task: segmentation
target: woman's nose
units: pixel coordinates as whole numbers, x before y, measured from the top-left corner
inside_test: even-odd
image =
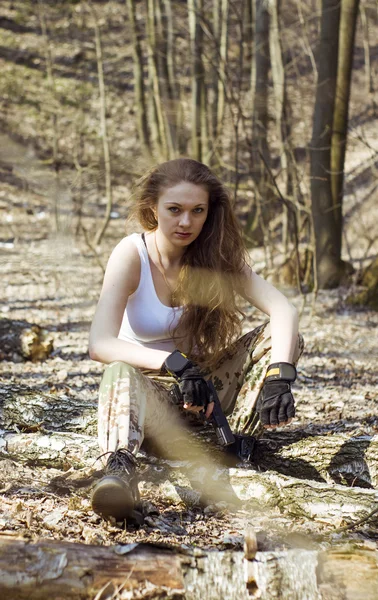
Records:
[[[183,212],[180,217],[180,225],[183,226],[188,227],[190,224],[190,217],[189,213]]]

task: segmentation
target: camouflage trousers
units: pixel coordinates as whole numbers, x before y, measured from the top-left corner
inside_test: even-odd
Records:
[[[137,453],[144,439],[166,439],[173,435],[175,427],[180,427],[180,418],[186,411],[175,403],[170,390],[175,380],[168,376],[160,376],[158,372],[139,369],[122,362],[113,362],[106,367],[101,382],[99,394],[98,423],[98,439],[100,448],[103,453],[121,448],[127,448],[134,453]],[[255,408],[257,399],[262,386],[267,367],[270,363],[271,347],[270,324],[267,322],[242,336],[227,348],[213,371],[205,373],[205,379],[211,379],[217,391],[221,405],[233,431],[255,436],[261,429]],[[303,338],[299,334],[293,361],[296,363],[303,351]]]

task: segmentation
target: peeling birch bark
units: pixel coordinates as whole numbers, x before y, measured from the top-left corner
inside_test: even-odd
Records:
[[[0,595],[3,600],[39,600],[50,598],[56,600],[107,598],[118,597],[117,590],[124,593],[123,598],[168,598],[177,600],[184,597],[184,585],[179,557],[169,551],[141,544],[131,544],[127,546],[104,547],[60,542],[41,542],[34,544],[17,540],[0,539]],[[128,590],[132,591],[132,596],[125,596]]]
[[[218,600],[223,597],[229,600],[247,600],[252,597],[264,600],[341,600],[349,597],[355,600],[375,600],[378,596],[378,552],[376,548],[366,549],[349,544],[324,551],[298,549],[262,552],[258,551],[252,561],[245,560],[243,552],[225,551],[203,551],[196,548],[185,552],[179,547],[168,550],[145,544],[132,544],[109,547],[48,541],[33,544],[0,536],[0,592],[2,600],[39,600],[46,598],[57,600],[108,598],[116,597],[129,598],[163,598],[193,600]],[[254,572],[256,586],[251,591],[246,578],[246,563]]]
[[[71,467],[80,468],[91,465],[99,455],[98,443],[96,438],[79,434],[69,433],[3,433],[0,437],[0,456],[4,458],[8,458],[36,465],[42,465],[51,467],[60,468],[65,470]]]
[[[330,434],[327,430],[315,433],[309,429],[303,429],[296,431],[287,431],[269,434],[257,441],[253,458],[254,462],[260,469],[275,470],[285,475],[325,482],[332,482],[361,487],[378,487],[378,435],[353,437],[343,434]],[[60,432],[74,432],[97,436],[97,403],[74,401],[64,396],[56,397],[52,395],[39,393],[34,390],[14,386],[0,389],[0,427],[6,430],[34,430],[40,424],[44,429]]]
[[[292,475],[301,478],[327,482],[344,483],[351,486],[366,487],[378,487],[378,435],[368,436],[349,437],[345,434],[317,435],[305,430],[300,431],[273,433],[257,442],[253,458],[258,466],[269,470],[276,470],[283,474]]]
[[[75,401],[63,395],[57,396],[36,391],[30,388],[13,385],[3,385],[0,391],[0,427],[7,430],[16,430],[31,429],[41,426],[45,429],[59,431],[70,431],[92,435],[97,435],[97,403]]]
[[[300,479],[283,475],[273,471],[261,472],[244,468],[227,468],[221,465],[209,472],[203,467],[199,456],[197,461],[174,461],[162,460],[149,463],[141,459],[143,467],[140,477],[140,488],[145,494],[151,492],[163,501],[175,505],[183,504],[189,506],[198,504],[202,492],[213,502],[223,501],[232,504],[250,506],[252,510],[257,510],[261,507],[277,507],[283,513],[331,524],[356,521],[364,517],[378,506],[378,494],[376,490],[357,487],[352,488],[339,484]],[[0,438],[0,456],[30,463],[66,469],[72,467],[79,468],[86,467],[91,468],[99,455],[97,441],[94,437],[66,432],[46,434],[40,433],[21,434],[5,433]],[[97,468],[103,467],[99,461]]]
[[[365,517],[370,512],[376,508],[378,503],[378,494],[376,490],[360,488],[350,488],[337,484],[330,484],[298,479],[271,472],[259,473],[244,469],[230,469],[230,484],[237,496],[243,500],[245,505],[250,505],[252,509],[261,506],[278,507],[280,511],[291,515],[334,525],[343,522],[353,522]]]

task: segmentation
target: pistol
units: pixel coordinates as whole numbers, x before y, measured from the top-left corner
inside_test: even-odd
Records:
[[[235,439],[228,422],[222,410],[218,396],[212,381],[206,381],[210,391],[210,402],[214,402],[214,407],[209,419],[205,419],[204,413],[200,413],[201,417],[213,426],[219,443],[222,447],[228,446],[234,443]],[[172,387],[172,393],[176,401],[178,402],[182,401],[179,386],[175,383]]]

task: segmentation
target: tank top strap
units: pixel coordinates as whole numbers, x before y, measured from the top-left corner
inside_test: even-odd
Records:
[[[142,234],[134,233],[130,236],[133,241],[137,247],[141,262],[141,278],[145,279],[149,275],[150,271],[149,258],[147,249],[145,244],[142,238]]]

